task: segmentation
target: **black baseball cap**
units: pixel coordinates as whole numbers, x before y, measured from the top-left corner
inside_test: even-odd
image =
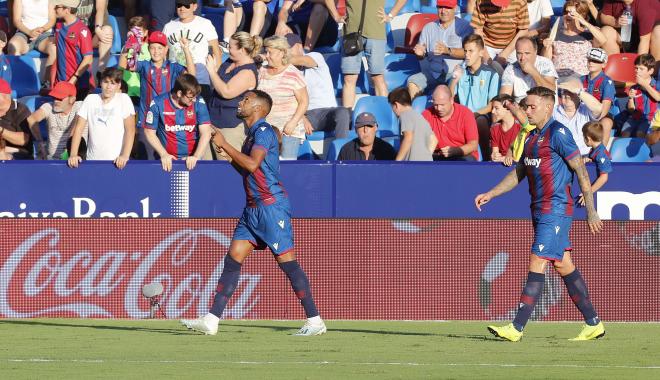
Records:
[[[356,129],[360,127],[367,126],[377,126],[377,122],[375,117],[372,113],[368,112],[363,112],[358,115],[356,119],[354,128]]]

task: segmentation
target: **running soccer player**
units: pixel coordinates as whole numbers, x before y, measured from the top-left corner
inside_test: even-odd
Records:
[[[163,170],[170,172],[172,165],[172,160],[185,159],[188,171],[193,169],[209,147],[212,129],[208,110],[204,101],[199,95],[201,91],[201,86],[193,75],[185,73],[176,78],[171,92],[159,95],[153,100],[145,118],[144,131],[147,140],[161,160]]]
[[[604,336],[605,330],[590,299],[585,281],[571,260],[569,234],[572,220],[573,206],[570,187],[575,173],[578,177],[578,181],[584,197],[588,224],[592,233],[598,233],[603,227],[595,209],[589,177],[572,134],[565,126],[551,118],[555,99],[554,91],[541,87],[534,87],[527,92],[526,113],[530,124],[538,126],[526,139],[522,158],[514,169],[497,185],[486,193],[477,195],[475,205],[481,212],[481,207],[492,199],[513,189],[523,178],[527,176],[531,198],[532,219],[535,233],[527,280],[521,295],[519,306],[513,322],[505,326],[488,326],[488,330],[497,337],[514,342],[522,338],[524,328],[543,290],[546,266],[549,261],[562,277],[571,298],[583,316],[586,323],[579,335],[571,340],[591,340]]]
[[[221,133],[214,134],[214,143],[231,158],[232,164],[243,177],[243,182],[246,193],[247,204],[235,229],[228,253],[224,259],[224,266],[210,312],[204,316],[191,320],[181,320],[182,324],[191,329],[210,335],[217,334],[219,320],[238,283],[242,263],[254,249],[264,249],[268,245],[280,268],[287,276],[296,295],[300,301],[307,317],[306,324],[295,334],[301,336],[321,335],[327,331],[313,299],[308,278],[296,259],[293,243],[293,236],[288,197],[279,179],[279,138],[277,130],[264,120],[272,108],[272,100],[268,94],[259,90],[250,90],[238,104],[237,116],[244,120],[249,131],[240,152],[227,143]]]

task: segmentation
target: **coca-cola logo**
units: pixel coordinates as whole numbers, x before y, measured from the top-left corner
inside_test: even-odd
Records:
[[[7,258],[0,272],[0,315],[9,318],[21,318],[54,315],[67,315],[83,317],[106,317],[145,318],[149,316],[149,303],[141,296],[141,289],[144,284],[154,281],[162,283],[164,287],[161,303],[168,318],[205,314],[208,310],[223,266],[223,257],[231,241],[226,235],[213,229],[182,229],[172,233],[144,252],[104,248],[103,252],[94,252],[95,243],[93,235],[87,240],[91,247],[79,248],[77,239],[63,238],[59,229],[47,228],[34,233],[19,244]],[[259,301],[259,296],[254,292],[262,276],[248,273],[241,275],[239,286],[224,316],[232,318],[241,318],[252,311]],[[114,243],[119,247],[126,247],[119,235]]]

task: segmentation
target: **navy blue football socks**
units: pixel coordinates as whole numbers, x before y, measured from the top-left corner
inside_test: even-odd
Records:
[[[520,304],[513,322],[513,326],[519,331],[523,331],[526,324],[531,316],[535,306],[543,290],[545,278],[545,274],[542,273],[528,272],[527,281],[520,298]]]
[[[580,272],[576,268],[573,272],[562,278],[567,288],[570,297],[579,310],[582,314],[586,323],[589,325],[593,326],[597,325],[600,321],[589,297],[587,286]]]
[[[304,309],[307,318],[317,317],[319,313],[313,299],[310,286],[309,281],[305,273],[297,261],[293,260],[285,263],[279,263],[279,267],[287,276],[296,295]]]
[[[225,255],[223,271],[218,282],[214,299],[210,312],[220,318],[227,304],[238,284],[240,275],[241,263],[236,262],[229,254]]]

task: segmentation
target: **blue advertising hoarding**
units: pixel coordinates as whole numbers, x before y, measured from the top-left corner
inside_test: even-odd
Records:
[[[70,169],[62,162],[15,162],[0,163],[0,217],[67,217],[210,218],[239,216],[245,202],[241,178],[228,163],[220,162],[200,162],[193,171],[187,171],[183,162],[175,163],[171,173],[163,172],[159,162],[131,161],[124,170],[118,170],[109,162],[85,162],[77,169]],[[304,162],[282,162],[282,181],[290,197],[295,218],[453,218],[516,219],[529,217],[529,197],[526,182],[521,183],[516,189],[491,202],[479,213],[472,203],[476,194],[487,191],[513,169],[490,163],[426,163],[370,162],[358,163]],[[644,163],[640,164],[616,164],[608,182],[596,196],[596,206],[603,219],[660,220],[660,164]],[[584,209],[577,208],[576,218],[584,218]],[[573,195],[579,194],[579,187],[574,183]],[[590,175],[594,175],[593,166],[589,165]]]

